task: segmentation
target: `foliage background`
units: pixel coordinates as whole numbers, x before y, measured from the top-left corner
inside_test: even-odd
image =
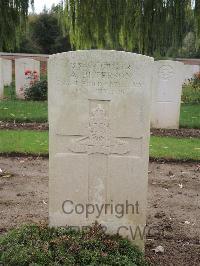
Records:
[[[52,6],[51,10],[45,10],[40,14],[28,14],[28,7],[34,0],[22,0],[6,1],[0,0],[0,50],[5,51],[31,53],[45,53],[49,54],[72,50],[98,48],[122,50],[140,53],[153,56],[157,59],[173,57],[200,57],[200,0],[108,0],[104,1],[100,0],[64,0],[57,6]]]
[[[59,11],[60,19],[62,25],[69,33],[71,43],[74,49],[81,49],[100,48],[122,50],[140,53],[153,56],[157,58],[162,57],[172,57],[184,55],[187,56],[200,56],[200,0],[139,0],[109,0],[105,1],[97,0],[65,0]]]

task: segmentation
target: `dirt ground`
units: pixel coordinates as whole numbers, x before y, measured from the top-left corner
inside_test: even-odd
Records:
[[[200,129],[182,128],[178,129],[151,129],[151,135],[156,136],[164,136],[180,138],[199,138],[200,136]]]
[[[154,265],[161,265],[166,266],[170,265],[179,266],[191,266],[200,265],[200,165],[193,163],[161,163],[151,162],[149,168],[148,216],[147,223],[150,230],[147,236],[146,247],[146,258]],[[6,158],[0,157],[0,167],[3,171],[0,177],[0,232],[3,234],[8,230],[24,223],[35,223],[43,221],[47,223],[48,211],[48,159],[34,158]],[[164,248],[164,253],[156,253],[153,249],[160,245]]]

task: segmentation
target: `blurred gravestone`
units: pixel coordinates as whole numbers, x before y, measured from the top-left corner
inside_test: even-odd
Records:
[[[114,51],[92,50],[63,53],[50,56],[48,67],[49,101],[50,147],[49,216],[51,226],[69,225],[74,226],[85,226],[90,225],[97,220],[101,224],[106,226],[108,232],[119,233],[132,239],[141,247],[143,247],[143,239],[139,234],[139,230],[143,233],[146,222],[146,207],[148,168],[148,153],[149,137],[151,92],[150,88],[153,59],[142,55]],[[136,234],[135,239],[130,236]]]
[[[15,60],[15,75],[16,93],[16,97],[19,98],[24,99],[24,92],[25,88],[30,86],[35,80],[36,75],[38,81],[40,77],[40,62],[33,59],[24,58],[20,58]]]
[[[3,78],[3,61],[2,63],[3,59],[0,58],[0,98],[3,98],[4,91]]]
[[[152,98],[151,126],[151,127],[156,128],[164,128],[175,129],[179,128],[179,119],[180,111],[181,97],[182,87],[184,79],[184,72],[185,68],[184,64],[179,62],[168,60],[155,61],[154,66],[153,91]]]
[[[12,81],[12,62],[13,61],[4,59],[2,60],[3,62],[3,80],[4,86],[8,86],[11,85]]]
[[[193,78],[195,74],[197,74],[200,70],[200,66],[198,65],[185,65],[185,69],[184,74],[185,72],[185,77],[184,82],[186,82],[186,83]]]

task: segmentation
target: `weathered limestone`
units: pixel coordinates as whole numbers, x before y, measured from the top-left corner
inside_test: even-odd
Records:
[[[4,86],[9,86],[12,82],[12,62],[13,61],[4,59],[2,60],[3,62],[3,80]]]
[[[153,91],[152,98],[152,104],[151,127],[156,128],[164,128],[175,129],[179,128],[179,122],[180,108],[181,98],[182,86],[184,79],[184,73],[185,67],[183,63],[169,60],[161,60],[155,62],[154,65]]]
[[[200,66],[198,65],[185,65],[185,80],[183,81],[187,82],[194,77],[194,74],[198,73],[200,70]]]
[[[139,237],[139,228],[143,232],[146,222],[146,201],[147,193],[148,155],[151,92],[150,88],[153,59],[142,55],[122,52],[101,50],[92,50],[63,53],[50,56],[48,66],[50,143],[49,194],[49,216],[50,226],[61,226],[66,225],[79,227],[90,225],[96,220],[101,224],[106,226],[107,232],[117,232],[134,240],[142,248],[144,240]]]
[[[15,60],[15,78],[16,90],[16,94],[17,98],[25,99],[24,98],[24,91],[27,86],[30,86],[30,84],[33,80],[34,71],[36,71],[38,75],[38,79],[40,75],[40,62],[33,59],[24,58],[20,58]]]

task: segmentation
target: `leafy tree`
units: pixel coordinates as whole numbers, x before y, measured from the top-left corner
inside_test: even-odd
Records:
[[[196,38],[197,42],[196,40],[196,46],[197,52],[199,55],[200,57],[200,0],[196,0],[195,13],[195,26]]]
[[[136,51],[144,54],[148,54],[152,55],[156,54],[165,55],[171,46],[178,50],[182,46],[182,42],[189,29],[192,20],[192,30],[196,36],[196,50],[200,46],[199,42],[200,36],[200,0],[190,1],[192,0],[108,0],[104,1],[100,0],[64,0],[64,3],[60,5],[60,20],[64,28],[69,30],[70,41],[75,49],[103,48]]]
[[[35,21],[31,22],[30,26],[32,29],[32,38],[39,46],[44,53],[48,54],[52,52],[52,47],[54,44],[55,40],[59,35],[59,29],[57,21],[57,19],[53,16],[46,12],[36,17]]]
[[[10,50],[15,46],[18,40],[18,37],[20,30],[25,24],[27,17],[29,4],[33,4],[34,0],[0,0],[0,50]]]
[[[63,36],[62,30],[59,25],[57,16],[53,11],[49,12],[44,10],[41,14],[37,15],[33,15],[29,16],[29,22],[27,27],[26,32],[21,39],[21,43],[20,43],[18,51],[20,52],[39,53],[50,54],[58,52],[67,51],[71,49],[71,46],[69,42],[69,38],[67,36]]]

